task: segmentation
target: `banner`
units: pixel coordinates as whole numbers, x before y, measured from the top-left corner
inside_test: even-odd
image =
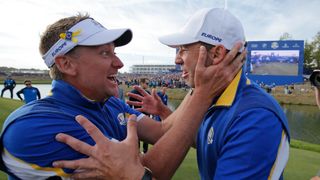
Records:
[[[271,85],[283,85],[303,82],[303,71],[304,49],[304,41],[300,40],[287,40],[283,41],[247,41],[247,58],[245,67],[245,71],[250,79],[254,81],[259,84],[261,83]]]

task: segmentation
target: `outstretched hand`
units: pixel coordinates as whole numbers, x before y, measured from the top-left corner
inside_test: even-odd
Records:
[[[136,110],[150,114],[156,115],[160,115],[161,111],[166,107],[162,102],[159,96],[157,95],[156,90],[157,89],[152,89],[152,90],[151,94],[148,93],[140,87],[138,86],[134,86],[133,88],[138,91],[141,95],[133,93],[128,92],[128,96],[137,100],[139,101],[127,101],[127,104],[135,106],[139,106],[141,107],[136,109]]]
[[[67,168],[76,170],[72,177],[75,179],[111,179],[125,179],[129,178],[134,179],[141,179],[144,173],[144,169],[140,161],[138,146],[137,127],[136,116],[132,115],[129,117],[127,127],[127,138],[120,142],[115,142],[109,139],[93,124],[83,116],[80,115],[76,117],[77,122],[86,130],[96,143],[94,146],[88,145],[88,144],[66,134],[61,133],[56,136],[57,140],[66,144],[77,151],[88,156],[88,158],[86,158],[75,160],[57,161],[53,163],[53,167]]]
[[[242,46],[242,43],[237,43],[227,55],[226,55],[222,61],[217,64],[213,64],[209,65],[206,64],[207,55],[207,51],[205,47],[201,45],[199,52],[199,56],[196,67],[195,72],[195,93],[201,94],[208,95],[212,98],[218,95],[223,92],[223,91],[230,83],[234,78],[241,68],[243,64],[246,54],[245,49],[241,54],[237,56],[238,53]]]

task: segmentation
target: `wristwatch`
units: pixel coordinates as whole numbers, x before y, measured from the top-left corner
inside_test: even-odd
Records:
[[[152,172],[149,168],[145,167],[144,166],[145,171],[143,176],[142,179],[143,180],[152,180]]]

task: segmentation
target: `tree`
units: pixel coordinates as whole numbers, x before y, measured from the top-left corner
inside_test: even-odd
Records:
[[[311,43],[309,43],[306,39],[305,43],[304,52],[304,62],[306,65],[311,63],[313,59],[312,55],[313,49],[313,47]]]
[[[315,67],[319,69],[320,67],[320,31],[319,31],[314,38],[312,44],[311,42],[313,49],[312,54],[313,60],[314,58],[317,63],[317,67]]]
[[[292,35],[287,32],[286,32],[282,34],[279,39],[280,41],[285,40],[292,40],[293,39]]]

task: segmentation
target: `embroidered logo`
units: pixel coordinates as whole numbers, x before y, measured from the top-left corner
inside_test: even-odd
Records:
[[[63,49],[67,44],[65,41],[63,44],[62,44],[54,50],[51,54],[52,58],[53,57]]]
[[[74,32],[68,31],[65,33],[61,33],[59,37],[62,39],[64,39],[68,41],[73,41],[71,42],[77,43],[78,41],[78,39],[74,37],[77,36],[81,33],[81,30],[78,30]]]
[[[126,125],[127,123],[127,119],[125,118],[123,113],[119,113],[117,117],[118,121],[119,121],[120,125]]]
[[[208,133],[207,138],[207,144],[212,144],[213,143],[214,131],[213,127],[211,127]]]
[[[203,32],[201,35],[201,36],[211,39],[211,40],[221,42],[222,40],[222,39],[218,37],[211,34],[208,34]]]

